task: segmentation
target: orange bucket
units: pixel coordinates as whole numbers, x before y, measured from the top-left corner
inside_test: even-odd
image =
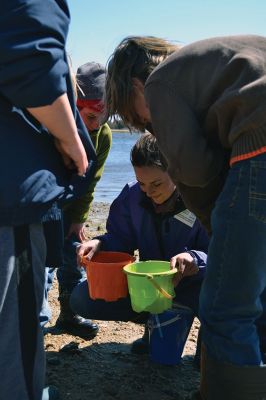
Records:
[[[89,294],[92,299],[102,299],[106,301],[115,301],[128,295],[128,288],[126,276],[123,271],[124,266],[135,261],[135,258],[129,254],[120,252],[98,251],[90,261],[83,257],[82,263],[86,269],[88,282]]]

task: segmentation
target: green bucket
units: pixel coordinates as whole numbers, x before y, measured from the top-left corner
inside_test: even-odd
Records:
[[[150,260],[152,261],[138,262],[126,265],[123,269],[127,276],[128,285],[131,302],[132,307],[134,311],[139,312],[146,311],[155,314],[161,313],[172,307],[172,301],[175,296],[173,281],[173,275],[178,271],[175,269],[170,270],[170,263],[165,261],[160,261]]]

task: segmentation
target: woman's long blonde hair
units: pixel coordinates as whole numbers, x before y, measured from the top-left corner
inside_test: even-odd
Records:
[[[167,57],[179,48],[179,46],[163,39],[150,36],[129,36],[122,40],[108,60],[106,86],[106,101],[108,116],[116,118],[118,115],[127,126],[141,130],[145,129],[134,112],[132,97],[132,78],[138,78],[144,85],[148,77],[155,67],[163,61]]]

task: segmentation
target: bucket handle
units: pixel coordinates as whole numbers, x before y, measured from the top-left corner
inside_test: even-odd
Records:
[[[165,290],[155,281],[153,276],[149,274],[146,275],[147,278],[151,283],[165,298],[169,299],[173,299],[175,297],[171,295]]]

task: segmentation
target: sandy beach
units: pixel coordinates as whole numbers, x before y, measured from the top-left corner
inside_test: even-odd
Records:
[[[53,335],[49,333],[45,337],[45,345],[47,364],[47,384],[57,385],[62,400],[145,400],[149,399],[156,400],[185,400],[189,394],[198,388],[199,382],[199,373],[194,369],[191,357],[195,351],[197,334],[199,327],[199,322],[195,321],[191,330],[184,353],[184,359],[180,365],[171,367],[157,364],[151,362],[148,355],[142,356],[133,355],[130,351],[130,343],[143,335],[143,326],[132,323],[95,321],[99,324],[99,333],[93,340],[87,341],[80,338],[66,334]],[[105,223],[109,208],[109,204],[103,203],[94,203],[86,225],[87,236],[91,238],[105,231]],[[59,312],[57,285],[55,280],[49,299],[53,311],[52,326],[54,324]]]

